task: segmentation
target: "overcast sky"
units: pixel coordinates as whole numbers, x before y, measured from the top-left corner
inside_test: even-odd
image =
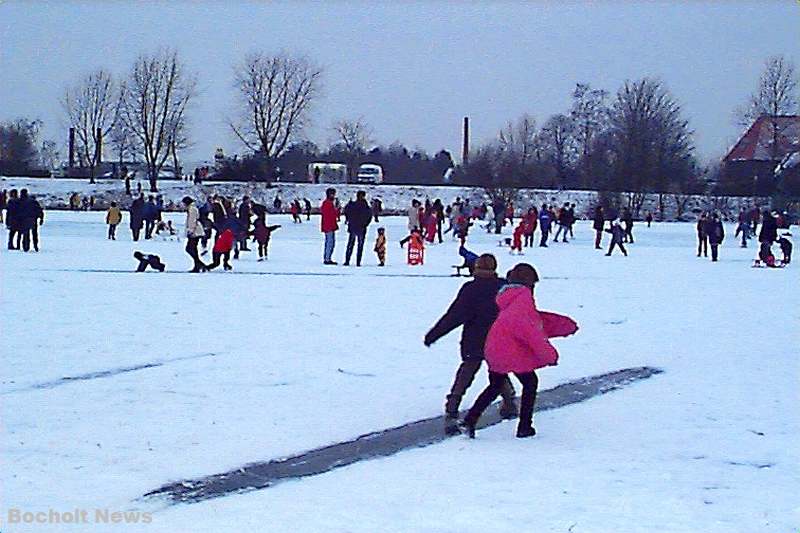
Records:
[[[324,67],[324,93],[315,106],[307,138],[321,145],[327,144],[333,119],[362,117],[373,127],[376,141],[385,145],[395,141],[434,152],[444,147],[460,158],[460,131],[463,115],[471,118],[473,144],[492,139],[505,122],[528,112],[541,124],[549,115],[567,111],[576,81],[615,92],[625,80],[658,75],[682,104],[693,129],[700,158],[721,157],[741,131],[733,122],[733,110],[753,91],[767,56],[783,53],[800,67],[800,3],[796,0],[656,2],[343,2],[147,2],[121,1],[93,2],[0,0],[0,121],[24,115],[44,120],[46,135],[66,145],[63,116],[58,100],[65,85],[100,66],[122,75],[139,53],[173,45],[200,80],[201,93],[191,111],[194,145],[187,160],[211,159],[217,145],[228,153],[243,151],[226,126],[225,117],[233,114],[233,67],[248,51],[287,51],[305,54]]]

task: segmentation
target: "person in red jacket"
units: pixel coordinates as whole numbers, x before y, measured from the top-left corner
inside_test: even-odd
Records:
[[[337,263],[331,259],[335,246],[335,232],[339,229],[337,220],[338,220],[339,213],[335,203],[336,190],[333,188],[326,189],[326,198],[322,203],[320,207],[321,219],[321,230],[325,237],[324,246],[324,259],[323,263],[326,265],[336,265]]]
[[[220,259],[224,258],[223,266],[225,271],[233,269],[229,262],[230,257],[230,253],[233,247],[235,238],[234,234],[231,229],[225,229],[217,239],[213,247],[212,254],[213,261],[206,267],[208,270],[212,270],[220,265]]]
[[[515,250],[520,254],[522,254],[522,240],[525,229],[526,224],[524,219],[521,219],[518,225],[515,229],[513,235],[513,241],[510,252],[513,254]]]

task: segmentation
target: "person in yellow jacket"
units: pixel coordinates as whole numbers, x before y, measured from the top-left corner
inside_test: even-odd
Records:
[[[121,223],[122,219],[122,215],[121,211],[116,202],[112,202],[111,205],[107,211],[106,218],[106,222],[108,225],[108,239],[112,240],[116,240],[116,229],[117,225]]]
[[[377,255],[379,262],[379,266],[385,266],[386,244],[385,229],[382,227],[377,229],[377,237],[374,249]]]

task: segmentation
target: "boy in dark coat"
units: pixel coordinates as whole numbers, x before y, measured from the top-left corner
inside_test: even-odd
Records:
[[[785,233],[778,239],[778,243],[781,249],[783,255],[782,264],[787,266],[791,261],[791,257],[793,246],[792,242],[786,237],[791,237],[791,233]]]
[[[602,235],[604,228],[604,215],[602,206],[597,206],[595,210],[593,221],[593,228],[596,232],[595,245],[595,249],[602,249],[601,245]]]
[[[159,256],[151,254],[143,254],[142,252],[136,251],[133,255],[139,262],[136,272],[144,272],[148,266],[162,273],[165,269],[165,265],[161,261]]]
[[[697,257],[703,256],[707,258],[708,248],[708,236],[707,231],[708,219],[705,212],[701,214],[696,226],[698,241]]]
[[[609,232],[612,236],[610,246],[608,251],[605,255],[610,257],[615,246],[618,246],[624,255],[627,256],[627,252],[623,244],[623,240],[625,233],[619,222],[614,221],[610,228],[605,230],[608,234]]]
[[[474,279],[464,284],[447,311],[424,337],[424,345],[429,346],[445,335],[462,325],[461,354],[462,361],[457,371],[454,382],[446,399],[446,432],[457,432],[456,426],[461,400],[481,366],[484,356],[484,346],[487,334],[498,314],[498,310],[495,299],[500,288],[505,282],[496,275],[497,262],[492,254],[484,254],[475,261],[473,272]],[[515,393],[510,381],[507,378],[502,388],[503,404],[501,408],[501,417],[510,418],[517,416],[517,408],[514,401]]]

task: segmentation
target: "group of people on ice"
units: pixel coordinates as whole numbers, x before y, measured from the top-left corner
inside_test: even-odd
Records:
[[[44,223],[44,210],[34,195],[31,194],[24,188],[19,191],[15,189],[0,191],[0,222],[4,221],[8,230],[8,239],[7,246],[8,250],[39,251],[39,226]],[[2,216],[5,210],[5,217]]]
[[[779,230],[789,230],[789,220],[785,213],[773,212],[765,208],[762,213],[755,206],[751,211],[741,208],[737,218],[736,237],[741,236],[741,248],[747,248],[747,241],[757,235],[759,246],[758,257],[753,266],[779,267],[788,265],[791,261],[791,257],[793,245],[789,238],[791,234],[787,231],[779,235]],[[708,257],[708,248],[711,247],[711,261],[718,261],[718,250],[725,237],[724,225],[719,214],[715,212],[710,213],[702,212],[699,217],[696,226],[698,243],[697,257]],[[780,261],[776,260],[771,248],[776,242],[779,246],[783,256]],[[757,226],[761,223],[760,232]]]

